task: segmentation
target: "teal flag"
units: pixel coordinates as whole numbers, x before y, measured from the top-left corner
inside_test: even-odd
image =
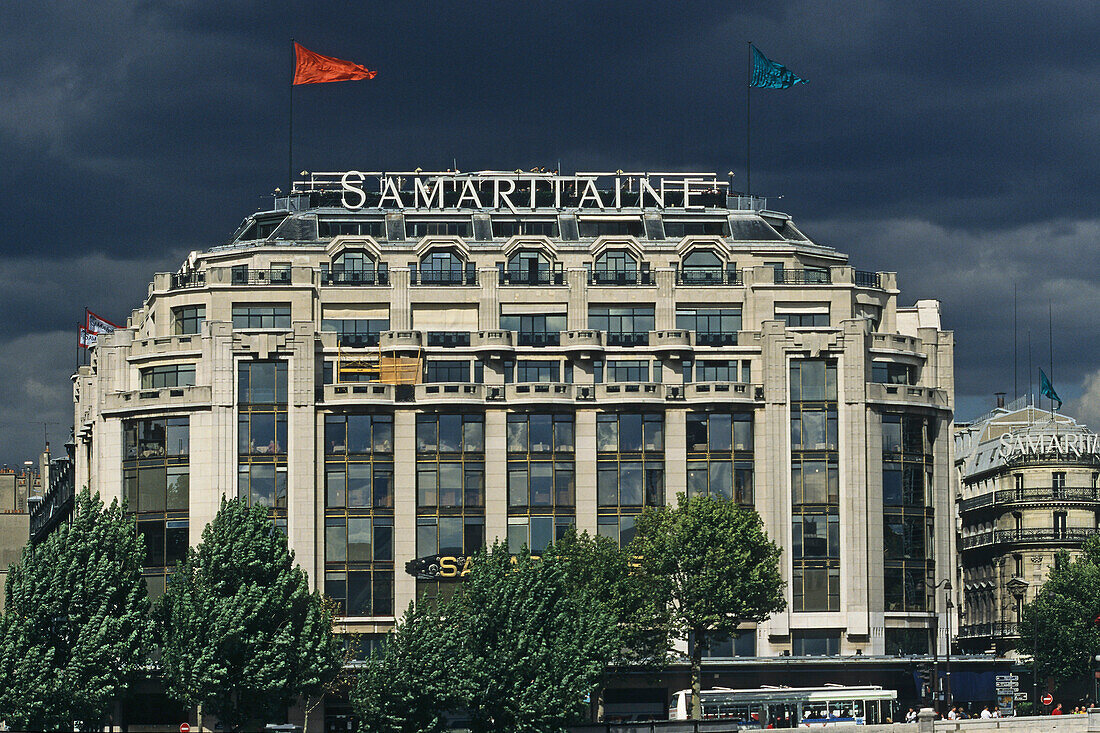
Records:
[[[1058,403],[1056,409],[1060,409],[1062,405],[1062,401],[1054,389],[1049,379],[1043,370],[1040,368],[1040,394],[1049,398]]]
[[[753,60],[751,76],[749,86],[753,87],[779,89],[786,89],[798,83],[807,83],[805,79],[800,78],[784,66],[770,60],[754,46],[750,45]]]

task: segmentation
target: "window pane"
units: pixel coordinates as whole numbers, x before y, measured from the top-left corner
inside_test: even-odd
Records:
[[[340,524],[329,525],[325,527],[325,558],[326,562],[344,562],[346,558],[347,528],[340,519]]]
[[[371,519],[367,517],[350,517],[347,524],[348,562],[368,562],[372,560],[371,545]]]

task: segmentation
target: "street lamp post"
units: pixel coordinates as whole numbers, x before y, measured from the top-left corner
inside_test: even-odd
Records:
[[[945,660],[946,674],[945,698],[947,707],[950,708],[951,695],[950,674],[950,638],[951,632],[950,611],[953,607],[950,594],[952,587],[949,577],[934,584],[925,582],[926,587],[935,591],[943,587],[947,593],[946,606],[948,613],[946,628],[947,638],[946,656]],[[938,611],[934,616],[935,632],[933,643],[933,696],[935,703],[935,709],[939,711],[940,691],[940,683],[938,671],[938,639],[939,617]],[[934,593],[933,598],[934,605],[936,601]]]
[[[950,581],[946,581],[944,588],[947,595],[945,607],[947,612],[946,633],[946,671],[945,675],[946,681],[946,706],[949,710],[952,706],[951,652],[951,615],[954,605],[951,595],[952,587]]]
[[[1013,578],[1005,585],[1016,602],[1017,612],[1017,631],[1022,623],[1022,603],[1029,585],[1025,580],[1018,578]],[[1037,665],[1037,624],[1033,624],[1034,630],[1032,661],[1033,675],[1033,700],[1034,712],[1038,715],[1040,708],[1039,691]]]

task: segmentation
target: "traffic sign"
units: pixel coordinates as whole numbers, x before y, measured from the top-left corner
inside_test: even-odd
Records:
[[[1003,682],[1018,682],[1020,676],[1011,674],[1005,675],[996,675],[996,682],[1000,683]]]
[[[1042,696],[1041,701],[1043,705],[1048,706],[1052,705],[1054,700],[1052,694],[1046,693]]]
[[[181,733],[189,733],[190,729],[190,728],[188,723],[185,722],[181,724],[179,729]]]
[[[1014,700],[1019,701],[1027,701],[1028,697],[1028,692],[1015,692],[1014,695]]]

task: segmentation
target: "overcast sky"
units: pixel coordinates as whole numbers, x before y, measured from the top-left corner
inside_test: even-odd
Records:
[[[1100,427],[1100,244],[1100,94],[1100,2],[688,2],[208,2],[15,2],[0,5],[0,166],[4,209],[0,246],[0,463],[20,464],[42,448],[43,421],[55,447],[66,441],[72,420],[70,374],[77,358],[76,328],[85,306],[116,322],[140,304],[153,272],[176,270],[188,251],[224,242],[244,216],[271,201],[266,195],[286,182],[290,38],[320,53],[350,59],[379,70],[375,80],[299,87],[295,91],[295,168],[310,170],[448,168],[455,159],[462,170],[561,167],[565,170],[730,170],[744,182],[747,40],[810,82],[788,90],[755,90],[752,101],[752,185],[818,241],[848,252],[857,268],[897,271],[903,306],[925,297],[942,300],[944,327],[955,332],[959,420],[989,409],[994,391],[1013,391],[1013,285],[1019,285],[1019,383],[1025,389],[1029,329],[1035,366],[1048,362],[1048,301],[1054,307],[1054,382],[1069,412]]]

